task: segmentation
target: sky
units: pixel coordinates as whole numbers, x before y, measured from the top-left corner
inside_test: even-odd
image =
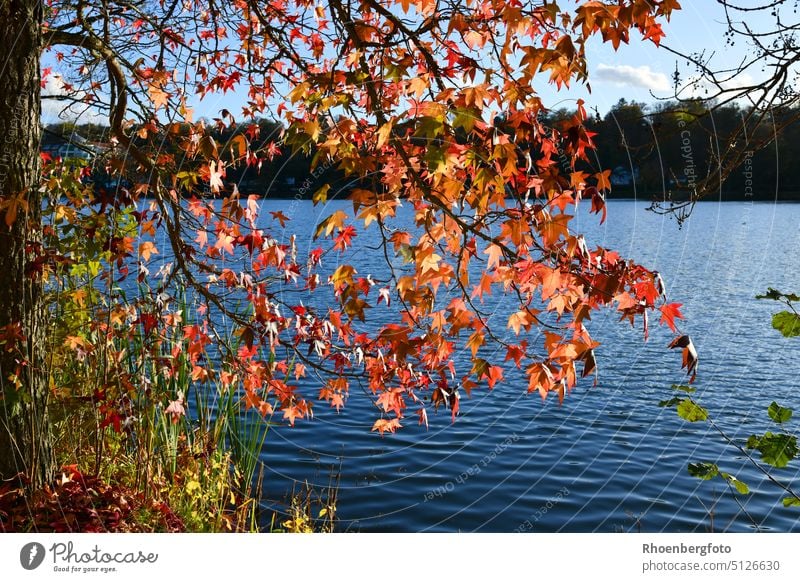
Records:
[[[630,45],[622,45],[616,52],[610,43],[603,43],[599,38],[592,41],[588,48],[591,94],[581,85],[559,91],[545,82],[537,89],[547,107],[553,109],[573,107],[577,99],[582,98],[590,109],[597,109],[602,115],[621,99],[652,103],[658,98],[669,98],[673,93],[671,79],[676,67],[676,56],[648,41],[642,42],[637,32],[632,32]],[[724,13],[715,0],[683,0],[682,9],[674,13],[670,22],[661,24],[666,36],[663,43],[680,52],[689,53],[704,51],[707,55],[713,53],[716,67],[734,66],[742,57],[746,48],[742,43],[733,48],[725,46],[723,35],[726,29]],[[195,117],[217,118],[221,109],[239,110],[243,102],[234,92],[226,95],[211,95],[192,104],[195,108]],[[43,121],[48,124],[58,121],[59,105],[52,101],[43,105]],[[769,19],[748,12],[748,22],[762,29],[769,26]],[[80,122],[101,122],[105,119],[90,112],[81,116]],[[58,93],[58,81],[50,78],[44,92]],[[692,72],[680,61],[683,80],[688,78]],[[741,5],[754,5],[758,0],[740,0]]]
[[[622,98],[651,104],[659,98],[667,98],[674,94],[672,78],[678,62],[679,71],[683,80],[689,79],[694,71],[673,54],[656,46],[651,42],[641,42],[638,33],[632,33],[630,45],[623,45],[615,52],[610,43],[595,41],[587,48],[591,94],[583,90],[575,90],[568,96],[549,87],[539,89],[544,101],[551,104],[566,98],[565,106],[580,97],[592,108],[596,108],[603,114]],[[712,56],[715,68],[732,67],[739,63],[747,48],[742,41],[735,47],[726,46],[723,35],[727,28],[725,13],[715,0],[682,0],[682,9],[674,13],[670,22],[661,24],[666,36],[661,43],[685,54],[703,52]],[[748,23],[762,30],[770,27],[771,21],[765,16],[748,13]],[[758,4],[757,0],[742,0],[738,3],[745,6]],[[749,76],[742,80],[751,81]]]

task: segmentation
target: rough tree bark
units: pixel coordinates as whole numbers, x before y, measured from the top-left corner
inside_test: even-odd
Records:
[[[53,472],[52,442],[47,410],[48,386],[43,346],[46,322],[41,283],[26,275],[26,264],[36,249],[41,229],[41,195],[36,188],[39,166],[40,114],[40,51],[42,39],[42,0],[0,0],[0,22],[4,23],[0,41],[0,331],[0,477],[8,479],[23,471],[28,476],[31,486],[36,487],[49,480]]]

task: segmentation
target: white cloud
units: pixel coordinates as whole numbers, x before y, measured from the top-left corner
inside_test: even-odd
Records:
[[[669,79],[665,74],[656,72],[646,65],[636,67],[628,65],[609,65],[600,63],[595,70],[593,78],[599,81],[622,87],[644,88],[656,92],[665,91],[669,91],[671,87]]]
[[[79,90],[67,91],[63,78],[60,74],[54,73],[47,76],[44,86],[41,91],[42,101],[42,110],[41,114],[42,122],[46,124],[64,121],[76,121],[80,123],[109,123],[106,115],[101,113],[94,107],[78,103],[72,103],[57,97],[71,96],[77,98],[82,98],[86,93]]]

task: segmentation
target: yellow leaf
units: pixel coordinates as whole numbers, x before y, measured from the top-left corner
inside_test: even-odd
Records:
[[[305,134],[309,136],[311,140],[316,142],[320,134],[320,130],[319,125],[316,121],[299,122],[298,124],[299,126]]]
[[[326,236],[330,236],[334,229],[337,228],[341,231],[343,229],[345,220],[347,220],[348,216],[345,212],[340,210],[335,212],[327,219],[326,232]]]
[[[390,121],[381,126],[377,133],[378,138],[377,143],[377,147],[382,148],[388,141],[393,127],[393,123],[390,119]]]
[[[323,203],[327,201],[327,196],[330,189],[330,184],[325,184],[315,192],[312,197],[313,204],[315,205],[321,202]]]
[[[307,95],[310,87],[308,82],[304,82],[297,85],[290,93],[289,91],[288,97],[291,103],[295,103],[300,100]]]
[[[350,265],[340,265],[331,277],[332,282],[337,289],[344,284],[348,284],[349,285],[353,283],[353,275],[357,273],[356,269]]]
[[[439,271],[439,263],[442,259],[441,256],[431,251],[430,253],[423,257],[419,264],[419,270],[421,274],[423,274],[429,271]]]
[[[414,93],[417,99],[421,97],[425,90],[427,90],[429,86],[429,81],[422,77],[415,77],[408,82],[408,93]]]
[[[478,349],[485,343],[485,339],[484,335],[481,331],[477,330],[470,336],[467,343],[467,347],[471,349],[473,357],[477,356]]]

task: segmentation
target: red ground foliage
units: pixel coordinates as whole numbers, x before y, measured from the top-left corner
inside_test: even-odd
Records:
[[[62,476],[51,484],[32,494],[27,493],[24,486],[25,477],[21,475],[11,480],[0,483],[0,532],[85,532],[89,533],[106,532],[130,532],[153,531],[179,532],[185,529],[182,520],[164,503],[145,500],[141,494],[116,485],[107,484],[95,477],[84,475],[74,466],[63,467]]]

